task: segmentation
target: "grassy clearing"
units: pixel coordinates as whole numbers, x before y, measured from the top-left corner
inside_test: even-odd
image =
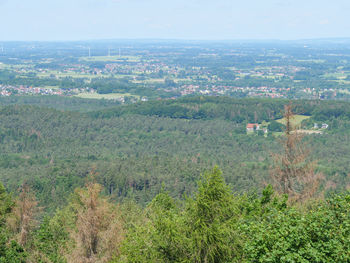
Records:
[[[350,91],[346,89],[341,89],[343,90],[337,90],[337,92],[345,94],[348,94],[349,96],[350,92]],[[350,82],[349,80],[347,84],[350,84]]]
[[[327,60],[319,59],[308,59],[310,60],[304,59],[306,60],[296,60],[297,62],[301,62],[316,63],[325,63],[326,61]]]
[[[306,119],[309,119],[310,117],[311,116],[299,115],[294,115],[294,117],[291,121],[292,125],[295,126],[300,126],[301,122]],[[284,125],[286,124],[285,118],[280,119],[276,120],[278,122]]]
[[[308,134],[323,134],[323,131],[317,130],[307,130],[301,129],[296,131],[299,133]]]
[[[32,65],[28,64],[18,64],[12,65],[11,63],[11,65],[3,63],[0,63],[0,69],[12,70],[17,69],[27,69],[32,67]]]
[[[164,83],[165,81],[165,79],[161,78],[151,78],[153,79],[148,79],[143,82],[147,83]]]
[[[323,77],[323,78],[328,79],[336,79],[341,80],[346,78],[347,76],[346,74],[342,73],[326,73],[328,74],[324,74]]]
[[[349,85],[350,85],[350,81],[345,79],[336,79],[338,80],[334,80],[340,84]]]

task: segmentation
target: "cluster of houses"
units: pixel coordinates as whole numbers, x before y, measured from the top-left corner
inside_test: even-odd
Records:
[[[76,94],[89,92],[92,93],[96,92],[96,91],[90,88],[83,88],[77,89],[79,88],[71,89],[54,88],[46,87],[36,87],[21,85],[16,86],[8,85],[0,85],[0,96],[9,96],[17,94],[20,95],[63,95],[70,96]]]
[[[268,129],[266,128],[261,127],[261,125],[257,123],[248,123],[246,127],[247,131],[248,132],[252,132],[261,130],[265,133],[263,134],[267,134],[268,133]]]
[[[6,90],[1,90],[0,92],[0,96],[10,96],[12,93],[9,91],[5,89]]]
[[[263,97],[280,98],[284,98],[289,90],[289,88],[277,88],[264,86],[258,87],[241,87],[233,86],[211,85],[207,85],[203,86],[195,85],[189,84],[191,85],[185,85],[166,90],[164,91],[171,92],[178,91],[182,95],[196,94],[211,95],[228,95],[233,92],[241,92],[246,94],[251,97]]]
[[[316,129],[320,129],[318,128],[324,129],[326,129],[330,126],[328,124],[324,123],[323,122],[320,126],[318,123],[314,123],[314,127],[312,128]]]
[[[16,86],[4,85],[0,85],[0,96],[9,96],[13,94],[30,95],[62,95],[63,91],[60,89],[43,88],[37,87],[26,86],[22,85]]]
[[[131,64],[121,63],[117,63],[120,61],[116,61],[116,63],[110,63],[105,65],[104,73],[127,74],[135,74],[133,73],[140,74],[138,73],[145,74],[155,74],[159,76],[160,76],[164,74],[168,74],[177,75],[179,72],[179,68],[178,68],[174,66],[170,66],[164,63],[155,60],[151,61],[145,62],[139,62]]]

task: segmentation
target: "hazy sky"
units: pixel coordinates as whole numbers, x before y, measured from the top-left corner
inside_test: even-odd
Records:
[[[336,37],[350,37],[350,0],[250,0],[135,0],[0,0],[0,40],[79,40],[102,39],[141,38],[196,39],[290,39]]]

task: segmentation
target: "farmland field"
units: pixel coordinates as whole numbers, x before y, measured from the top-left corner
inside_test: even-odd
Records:
[[[51,77],[52,74],[59,78],[64,78],[68,77],[75,78],[96,78],[107,77],[107,75],[102,74],[96,75],[92,74],[88,74],[73,72],[64,72],[52,71],[48,71],[50,72],[42,73],[38,73],[37,76],[41,78],[46,78]]]
[[[140,58],[136,56],[122,56],[116,55],[118,56],[96,56],[86,57],[82,57],[81,60],[90,61],[95,61],[108,62],[119,61],[138,62],[140,61]]]
[[[132,96],[137,98],[140,96],[136,96],[129,93],[123,93],[125,94],[117,93],[101,94],[95,93],[80,93],[74,96],[77,97],[88,99],[108,99],[112,100],[114,99],[118,99],[125,96]]]

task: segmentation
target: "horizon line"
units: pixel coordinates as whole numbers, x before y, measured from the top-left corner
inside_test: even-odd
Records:
[[[1,43],[10,42],[52,42],[50,43],[57,42],[100,42],[107,41],[105,42],[112,41],[177,41],[177,42],[181,41],[188,42],[186,41],[209,42],[290,42],[313,41],[339,41],[350,40],[350,37],[316,37],[314,38],[301,38],[289,39],[267,38],[247,38],[225,39],[203,39],[197,38],[199,39],[185,38],[109,38],[87,39],[82,39],[50,40],[0,40]]]

